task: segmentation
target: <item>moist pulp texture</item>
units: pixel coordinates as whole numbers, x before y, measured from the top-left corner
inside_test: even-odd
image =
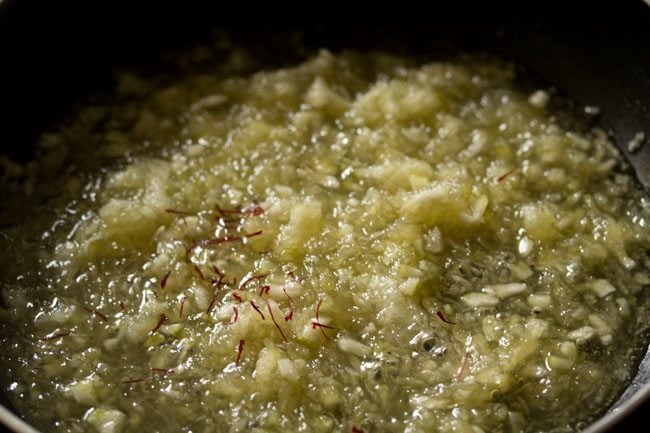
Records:
[[[43,153],[68,146],[79,150],[78,160],[127,155],[111,168],[83,175],[64,175],[62,197],[49,226],[36,241],[22,243],[32,256],[15,259],[13,274],[3,279],[2,304],[4,387],[17,406],[45,431],[322,432],[468,432],[573,431],[611,404],[631,376],[643,324],[647,322],[648,248],[647,203],[630,178],[615,170],[621,159],[602,131],[573,129],[549,112],[547,92],[524,93],[516,87],[512,66],[478,59],[420,64],[393,55],[322,52],[296,67],[245,74],[235,72],[245,56],[235,53],[218,73],[190,75],[163,86],[129,74],[122,76],[114,105],[86,107],[74,123],[41,139]],[[29,231],[28,223],[6,231],[16,249]],[[8,173],[19,177],[31,168],[6,163]],[[26,192],[48,186],[31,184]]]

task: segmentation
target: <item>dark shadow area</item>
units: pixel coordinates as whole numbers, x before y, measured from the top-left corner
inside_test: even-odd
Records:
[[[564,2],[452,2],[427,10],[413,2],[403,2],[400,7],[374,6],[372,11],[344,12],[336,3],[324,11],[312,12],[295,6],[272,15],[272,5],[256,6],[217,2],[158,2],[148,1],[46,2],[6,0],[0,4],[0,54],[3,66],[0,70],[1,149],[19,159],[27,157],[29,145],[40,131],[61,118],[81,95],[103,90],[112,84],[113,72],[120,67],[162,69],[170,67],[161,56],[165,51],[181,49],[203,39],[216,26],[227,29],[233,36],[271,60],[291,58],[297,29],[306,48],[331,48],[383,49],[433,58],[463,51],[486,51],[514,60],[560,89],[580,104],[595,105],[603,109],[602,124],[613,131],[617,140],[623,143],[650,124],[650,53],[646,43],[650,38],[650,9],[640,1],[621,2],[615,6],[598,2],[573,2],[571,8]],[[648,159],[646,152],[642,151],[639,159]],[[640,177],[647,184],[644,172]]]

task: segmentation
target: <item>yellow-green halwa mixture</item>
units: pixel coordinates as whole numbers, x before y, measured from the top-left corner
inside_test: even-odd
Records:
[[[603,131],[572,127],[547,109],[551,95],[545,91],[523,92],[517,88],[513,66],[499,62],[473,59],[423,64],[386,54],[332,53],[324,50],[298,66],[248,74],[236,72],[242,57],[234,54],[218,73],[198,73],[160,84],[129,73],[121,78],[113,105],[88,107],[71,125],[42,137],[41,149],[57,149],[73,144],[90,158],[125,155],[107,169],[66,178],[63,202],[30,259],[21,260],[14,281],[4,280],[2,298],[4,389],[27,418],[45,431],[148,432],[563,432],[581,428],[615,400],[632,375],[647,313],[649,229],[646,202],[632,178],[617,171],[621,159]],[[7,163],[19,174],[29,169]]]

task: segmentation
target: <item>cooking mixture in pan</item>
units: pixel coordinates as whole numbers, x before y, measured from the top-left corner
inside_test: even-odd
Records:
[[[522,91],[515,82],[515,67],[504,62],[473,58],[424,64],[386,54],[319,52],[303,63],[287,68],[252,73],[252,54],[233,48],[226,60],[215,60],[211,71],[155,80],[131,73],[122,75],[110,103],[87,104],[67,125],[40,137],[38,163],[19,165],[4,158],[4,189],[13,191],[13,210],[29,205],[38,210],[3,231],[2,350],[3,389],[22,413],[43,431],[154,432],[470,432],[571,431],[584,426],[615,400],[633,374],[648,318],[645,287],[650,283],[648,205],[603,130],[585,128],[553,107],[563,105],[548,91]],[[210,59],[210,50],[198,49],[180,59],[185,62]]]

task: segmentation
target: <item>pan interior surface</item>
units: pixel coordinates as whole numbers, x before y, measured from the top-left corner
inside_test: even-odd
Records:
[[[643,101],[645,88],[635,89],[634,100],[629,100],[624,91],[617,95],[618,102],[611,102],[616,98],[606,98],[598,92],[586,93],[584,89],[595,83],[588,83],[571,89],[571,80],[567,81],[568,73],[562,78],[555,79],[552,74],[548,74],[548,59],[528,58],[517,50],[522,48],[517,44],[525,44],[513,36],[522,24],[516,21],[510,24],[511,29],[505,28],[504,32],[491,32],[489,36],[495,40],[498,47],[495,51],[504,50],[508,58],[514,58],[535,71],[551,82],[557,83],[561,90],[574,97],[582,104],[602,106],[601,124],[608,128],[612,128],[616,141],[624,145],[623,152],[627,153],[627,143],[648,124],[645,120],[647,113],[643,108]],[[315,46],[325,45],[324,39],[333,39],[327,45],[336,48],[337,44],[345,46],[349,35],[341,35],[337,38],[329,35],[327,26],[322,26],[313,31],[305,33],[304,39]],[[548,48],[547,52],[553,49],[560,51],[567,48],[554,46],[552,41],[543,35],[544,23],[537,26],[537,39],[524,42],[528,44],[536,44],[537,47]],[[432,47],[426,46],[419,49],[423,51],[432,50],[442,53],[455,49],[457,45],[469,44],[468,50],[484,47],[473,47],[470,42],[456,40],[450,44],[437,42]],[[643,146],[640,151],[630,155],[630,161],[635,168],[640,181],[645,185],[644,174],[644,153],[647,149]],[[622,53],[630,56],[622,61],[619,67],[624,68],[626,62],[637,62],[631,73],[644,75],[644,59],[635,58],[636,53]],[[574,62],[579,62],[580,58],[574,57],[570,60],[565,57],[559,56],[560,61],[552,66],[557,70],[575,68]],[[361,36],[355,35],[358,45],[371,44],[383,36],[366,32]],[[633,395],[631,390],[640,389],[641,394],[647,380],[640,374],[621,401],[626,401],[624,397]],[[614,71],[610,74],[604,74],[612,80],[622,80],[621,72]],[[403,46],[403,41],[389,41],[386,45]],[[580,50],[581,56],[589,56],[589,50]],[[265,30],[277,38],[277,31]],[[287,32],[286,40],[290,39],[292,32]],[[646,368],[642,362],[641,373]],[[15,132],[14,137],[18,137],[19,132]],[[9,149],[10,154],[17,151]],[[604,46],[608,47],[607,43],[603,41]],[[92,69],[96,65],[87,66]],[[261,28],[260,33],[266,31]],[[43,118],[48,116],[43,113]]]

